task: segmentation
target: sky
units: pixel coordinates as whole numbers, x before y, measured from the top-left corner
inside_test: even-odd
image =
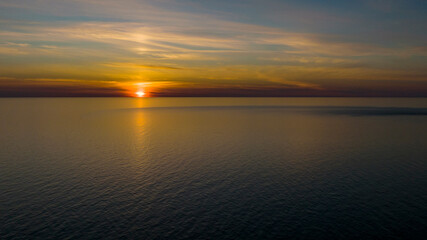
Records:
[[[143,91],[147,97],[190,97],[194,96],[223,97],[241,96],[280,97],[305,97],[309,96],[346,97],[427,97],[427,0],[354,0],[350,1],[334,0],[292,0],[288,1],[270,0],[119,0],[0,0],[0,97],[13,97],[136,96],[136,92]]]

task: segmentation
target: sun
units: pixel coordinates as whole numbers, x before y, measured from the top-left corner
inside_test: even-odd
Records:
[[[143,91],[138,91],[135,93],[137,97],[143,97],[145,94],[145,92]]]

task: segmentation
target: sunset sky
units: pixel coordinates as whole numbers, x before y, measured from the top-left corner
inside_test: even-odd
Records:
[[[0,96],[136,96],[136,92],[143,91],[146,96],[356,96],[427,96],[427,0],[356,0],[352,1],[332,0],[315,1],[301,0],[280,1],[276,0],[157,0],[0,0]]]

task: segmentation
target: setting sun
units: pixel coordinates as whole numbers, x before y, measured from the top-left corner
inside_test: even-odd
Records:
[[[143,97],[145,94],[146,93],[142,91],[138,91],[137,93],[136,91],[136,96],[139,97]]]

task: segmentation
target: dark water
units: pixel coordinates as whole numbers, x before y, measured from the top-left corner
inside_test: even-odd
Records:
[[[427,99],[386,99],[246,98],[195,98],[129,99],[125,98],[67,99],[0,99],[0,239],[290,239],[427,239]]]

